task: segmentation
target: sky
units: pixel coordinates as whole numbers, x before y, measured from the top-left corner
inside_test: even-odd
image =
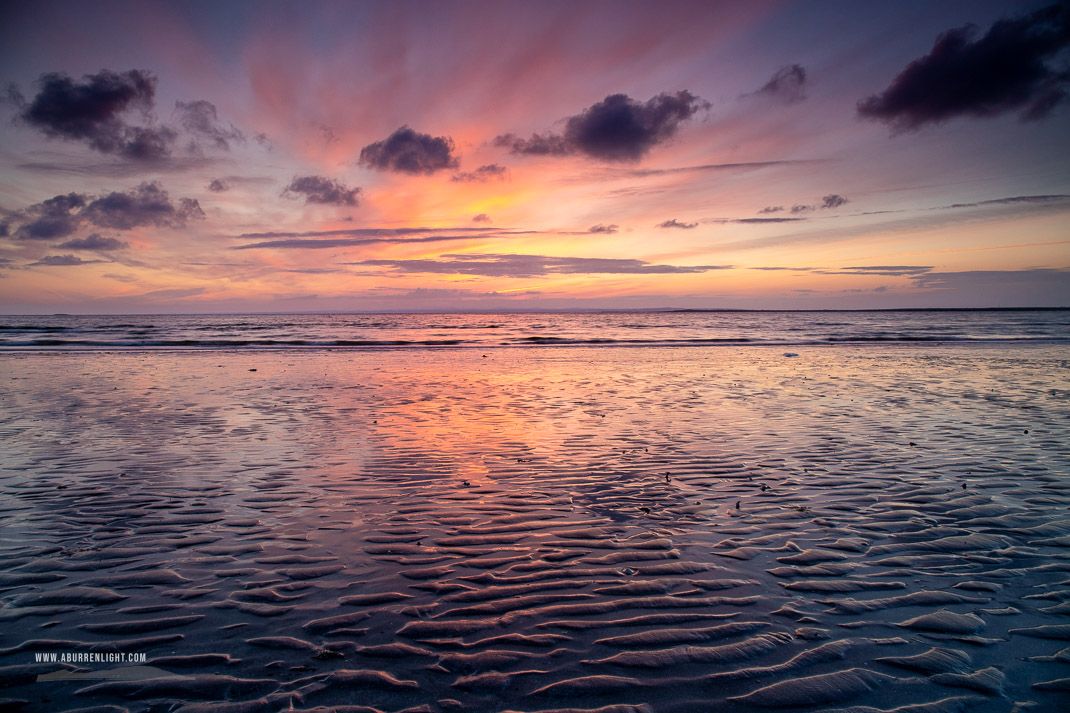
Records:
[[[862,3],[852,0],[652,1],[230,2],[62,2],[17,0],[0,5],[0,314],[718,308],[789,309],[1070,306],[1070,3],[983,0]]]

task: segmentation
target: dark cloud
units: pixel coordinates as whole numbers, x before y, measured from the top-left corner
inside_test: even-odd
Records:
[[[103,70],[93,75],[85,75],[81,84],[61,73],[43,74],[38,81],[38,94],[20,111],[19,118],[52,138],[86,142],[95,151],[140,160],[154,160],[169,156],[171,145],[178,134],[166,126],[137,126],[126,123],[125,116],[131,110],[139,112],[145,122],[149,121],[155,98],[156,78],[148,72],[135,70],[119,73]]]
[[[212,192],[224,192],[230,190],[230,186],[224,179],[213,179],[208,186],[208,190]]]
[[[15,232],[15,236],[20,239],[39,240],[47,240],[66,236],[75,232],[78,228],[81,218],[77,211],[85,207],[87,200],[86,195],[73,193],[59,195],[29,207],[9,220],[23,220],[22,224]]]
[[[176,204],[171,201],[168,193],[156,182],[143,182],[137,187],[127,192],[113,192],[92,201],[81,213],[81,217],[98,226],[121,230],[126,230],[145,225],[160,227],[182,228],[190,221],[204,219],[204,214],[197,201],[182,197]]]
[[[95,226],[123,230],[143,225],[178,228],[184,227],[188,221],[203,219],[204,214],[196,200],[182,198],[176,203],[172,202],[167,192],[156,182],[145,182],[127,192],[114,192],[97,197],[74,193],[59,195],[29,207],[4,220],[6,225],[20,224],[13,234],[19,239],[48,240],[71,235],[87,222]]]
[[[558,156],[577,153],[607,161],[637,161],[656,145],[672,137],[681,123],[690,118],[702,108],[709,107],[707,103],[685,90],[674,94],[662,93],[642,104],[623,94],[610,95],[578,114],[567,119],[563,135],[545,134],[533,134],[530,139],[519,138],[512,134],[501,135],[494,140],[495,145],[507,147],[515,154],[552,155]]]
[[[446,254],[437,259],[393,260],[369,260],[347,264],[383,267],[388,267],[401,272],[414,273],[459,274],[500,277],[535,277],[548,274],[664,274],[697,273],[730,268],[730,266],[689,266],[653,265],[640,260],[601,258],[579,258],[508,254]]]
[[[807,213],[820,209],[833,209],[841,207],[849,202],[848,199],[836,194],[830,194],[823,196],[820,204],[796,204],[791,207],[790,212],[796,215]],[[779,206],[763,209],[758,213],[767,213],[778,212],[784,209]]]
[[[226,151],[230,149],[231,142],[245,142],[245,135],[231,123],[228,128],[223,126],[219,123],[216,106],[207,100],[198,100],[190,102],[175,101],[175,112],[181,125],[193,138],[191,146],[196,152],[200,150],[199,142],[203,140],[208,142],[216,148]]]
[[[156,161],[168,157],[171,151],[171,145],[177,137],[177,132],[165,126],[157,127],[128,127],[125,133],[126,141],[119,152],[123,157],[140,161]]]
[[[1060,2],[1023,17],[999,20],[978,40],[975,26],[968,26],[950,30],[939,36],[929,54],[909,64],[883,93],[858,101],[857,110],[860,116],[887,122],[898,130],[915,130],[927,124],[938,123],[960,116],[991,117],[1019,110],[1023,119],[1038,119],[1045,116],[1066,99],[1066,87],[1070,79],[1062,53],[1070,44],[1070,4]]]
[[[783,206],[769,206],[760,210],[758,214],[769,214],[783,211],[784,210]]]
[[[299,195],[304,195],[306,203],[345,206],[358,206],[358,196],[363,190],[358,187],[351,189],[339,181],[317,176],[307,176],[299,177],[295,176],[289,186],[283,191],[282,195],[287,197]]]
[[[506,168],[495,164],[488,164],[480,167],[471,172],[461,172],[452,176],[451,180],[457,182],[487,182],[493,180],[504,180],[508,172]]]
[[[1008,197],[997,199],[993,199],[970,203],[961,203],[944,206],[946,208],[961,208],[976,207],[992,205],[1003,205],[1026,204],[1038,203],[1039,204],[1062,201],[1070,199],[1070,195],[1064,194],[1055,194],[1051,195],[1033,195]]]
[[[78,239],[73,239],[60,244],[56,247],[65,249],[82,250],[109,251],[122,249],[128,247],[128,244],[113,237],[107,237],[103,236],[98,233],[94,233],[84,238]]]
[[[780,68],[755,94],[768,96],[787,103],[795,103],[805,99],[805,86],[807,78],[806,71],[801,65],[795,64]]]
[[[489,215],[485,213],[481,213],[473,217],[472,220],[473,222],[482,223],[488,223],[492,222],[492,221]]]
[[[749,269],[769,271],[782,271],[809,272],[826,275],[849,275],[908,276],[912,278],[925,274],[932,270],[933,266],[896,266],[853,266],[838,268],[801,267],[754,267]]]
[[[402,126],[391,134],[387,139],[367,145],[361,151],[359,160],[361,164],[377,170],[392,171],[413,174],[431,174],[439,170],[458,167],[458,159],[453,155],[454,145],[450,137],[434,137],[416,132],[407,126]]]
[[[791,222],[798,222],[806,220],[805,218],[792,217],[775,217],[773,218],[749,218],[735,219],[727,222],[746,224],[786,223]]]
[[[589,228],[587,232],[595,234],[613,234],[618,232],[619,226],[615,224],[597,224]]]
[[[668,228],[691,229],[697,227],[698,223],[682,223],[675,219],[667,220],[657,225],[658,228]]]
[[[47,256],[35,262],[28,265],[33,266],[73,266],[87,264],[106,262],[102,260],[85,260],[70,254]]]

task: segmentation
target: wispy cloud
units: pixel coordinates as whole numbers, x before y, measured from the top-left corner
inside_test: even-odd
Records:
[[[437,259],[391,260],[368,260],[346,264],[381,267],[385,267],[407,273],[463,274],[496,277],[535,277],[550,274],[665,274],[698,273],[732,268],[728,265],[714,266],[689,266],[657,265],[634,259],[558,257],[534,255],[506,254],[446,254]]]
[[[29,266],[76,266],[88,264],[108,262],[110,261],[96,259],[90,260],[85,260],[71,254],[65,254],[61,255],[52,255],[43,257],[37,261],[29,264]]]
[[[462,172],[452,175],[451,180],[455,182],[467,183],[476,182],[483,183],[495,180],[504,180],[508,174],[508,170],[504,167],[497,164],[487,164],[481,166],[470,172]]]
[[[436,235],[417,237],[376,237],[328,238],[316,239],[296,238],[273,240],[234,246],[229,249],[238,250],[267,248],[280,249],[322,249],[358,246],[385,243],[397,244],[410,243],[427,243],[469,240],[486,238],[486,234],[474,233],[472,234],[442,235]]]

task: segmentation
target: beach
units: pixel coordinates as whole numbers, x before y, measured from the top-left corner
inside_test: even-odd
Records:
[[[132,711],[623,711],[900,710],[922,713],[1061,710],[1070,698],[1070,357],[1062,344],[898,344],[564,347],[11,351],[0,354],[0,709]]]

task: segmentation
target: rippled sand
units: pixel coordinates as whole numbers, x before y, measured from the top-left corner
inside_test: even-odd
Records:
[[[927,713],[1061,710],[1070,698],[1070,360],[1066,348],[886,347],[799,348],[797,357],[767,348],[602,348],[399,351],[3,354],[0,365],[0,709],[130,711],[564,711],[837,710]],[[140,665],[35,663],[36,653],[147,653]]]

